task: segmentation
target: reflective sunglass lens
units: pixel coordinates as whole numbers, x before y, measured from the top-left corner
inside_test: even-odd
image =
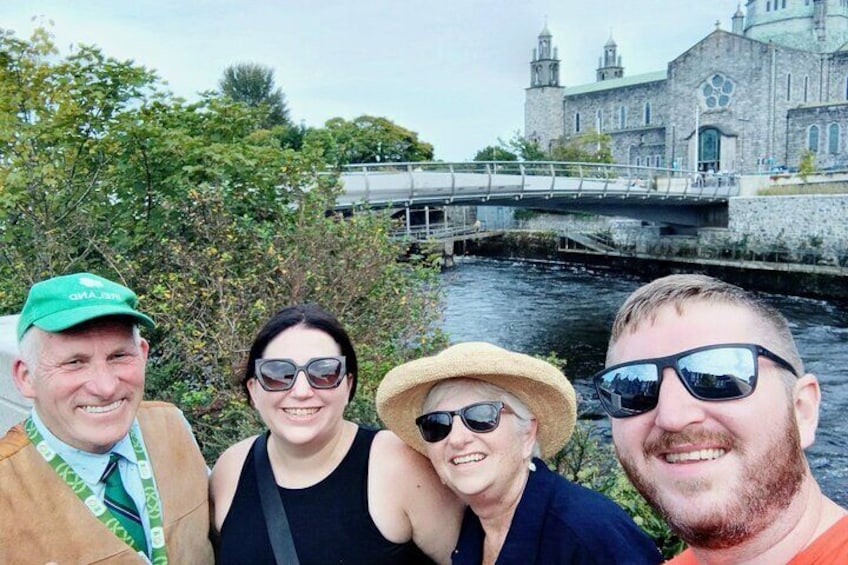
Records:
[[[478,432],[488,432],[493,430],[498,426],[500,411],[496,405],[490,404],[478,404],[466,408],[462,410],[462,417],[467,427],[473,431]]]
[[[602,374],[595,378],[599,397],[608,413],[614,417],[624,417],[636,415],[651,410],[656,407],[659,389],[659,378],[657,367],[652,364],[636,364],[620,367]]]
[[[310,362],[307,368],[310,384],[316,388],[333,388],[340,384],[342,373],[342,363],[337,359],[327,358],[325,359],[317,359]]]
[[[749,395],[753,390],[756,378],[756,355],[751,349],[744,347],[723,347],[696,352],[680,358],[677,363],[678,370],[693,395],[704,400],[725,400],[743,398]]]
[[[289,362],[281,360],[271,360],[263,362],[259,368],[258,375],[267,390],[285,390],[291,387],[297,370],[295,366]]]
[[[452,425],[452,415],[443,412],[441,413],[432,413],[419,417],[416,422],[424,440],[431,443],[440,441],[444,439],[449,435]]]

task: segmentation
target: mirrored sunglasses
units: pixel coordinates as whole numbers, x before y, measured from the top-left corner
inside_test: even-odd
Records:
[[[309,360],[301,366],[291,359],[256,359],[255,364],[255,376],[264,390],[269,391],[285,391],[292,388],[299,372],[304,373],[310,386],[315,389],[331,389],[339,386],[346,375],[345,356],[333,356],[329,357],[317,357]]]
[[[631,361],[606,368],[592,377],[600,400],[606,412],[615,419],[635,416],[652,410],[657,406],[663,370],[668,367],[673,368],[688,392],[695,398],[705,401],[725,401],[745,398],[754,392],[758,379],[758,356],[766,357],[798,377],[796,370],[789,362],[760,345],[752,344],[718,344],[688,350],[669,356]]]
[[[475,403],[453,411],[435,411],[419,416],[415,421],[424,440],[430,443],[438,442],[446,438],[451,432],[454,416],[459,416],[464,425],[470,430],[477,433],[490,433],[498,427],[501,413],[515,413],[501,401],[491,401]]]

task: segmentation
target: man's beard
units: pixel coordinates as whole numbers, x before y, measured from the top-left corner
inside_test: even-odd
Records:
[[[806,461],[800,443],[798,430],[791,409],[783,430],[771,435],[771,442],[754,461],[745,461],[745,452],[729,434],[720,434],[721,444],[732,449],[741,457],[744,465],[737,487],[728,500],[722,501],[722,506],[705,512],[695,519],[675,514],[673,507],[663,503],[663,487],[650,477],[640,476],[635,462],[619,454],[620,461],[632,483],[651,505],[661,513],[673,531],[691,546],[709,549],[723,549],[738,545],[758,534],[775,521],[778,514],[788,507],[799,490],[807,471]],[[647,459],[655,458],[658,446],[669,446],[698,440],[708,434],[683,432],[663,434],[651,447],[646,445],[643,456]],[[708,481],[699,481],[680,486],[694,494],[704,490],[719,478]]]

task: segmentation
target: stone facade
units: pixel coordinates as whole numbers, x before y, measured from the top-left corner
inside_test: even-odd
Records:
[[[734,239],[755,246],[782,246],[793,251],[808,249],[820,250],[825,254],[844,256],[848,250],[848,222],[843,220],[848,217],[848,195],[794,195],[790,196],[744,197],[732,198],[729,203],[729,231]]]
[[[748,0],[745,17],[740,10],[732,17],[733,33],[717,29],[669,63],[664,71],[631,76],[624,74],[616,44],[611,38],[604,46],[595,84],[560,87],[557,57],[549,30],[543,29],[531,68],[531,86],[526,89],[525,137],[537,141],[543,149],[589,131],[600,131],[609,136],[612,153],[616,163],[693,170],[733,171],[747,174],[798,167],[806,150],[814,151],[815,167],[826,170],[848,166],[848,51],[838,51],[848,40],[848,0]],[[555,68],[556,74],[539,75],[539,68]],[[546,60],[536,54],[545,52]]]

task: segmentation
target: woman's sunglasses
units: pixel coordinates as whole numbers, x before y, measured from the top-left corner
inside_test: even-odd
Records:
[[[435,411],[419,416],[415,421],[424,440],[430,443],[438,442],[448,437],[451,431],[454,416],[459,416],[464,424],[468,429],[477,433],[490,433],[498,427],[501,413],[513,413],[511,409],[501,401],[491,401],[475,403],[453,411]]]
[[[773,361],[797,377],[797,372],[789,362],[763,347],[755,344],[720,344],[691,349],[670,356],[632,361],[607,368],[594,375],[593,381],[604,409],[612,418],[623,418],[638,415],[652,410],[657,406],[663,370],[668,367],[673,368],[689,393],[695,398],[705,401],[720,401],[740,399],[749,396],[756,388],[758,376],[758,357],[763,356]]]
[[[299,372],[304,373],[310,386],[315,389],[330,389],[338,387],[346,375],[345,356],[334,356],[330,357],[317,357],[309,360],[301,366],[291,359],[256,359],[255,364],[255,376],[264,390],[276,392],[288,390],[292,388]]]

